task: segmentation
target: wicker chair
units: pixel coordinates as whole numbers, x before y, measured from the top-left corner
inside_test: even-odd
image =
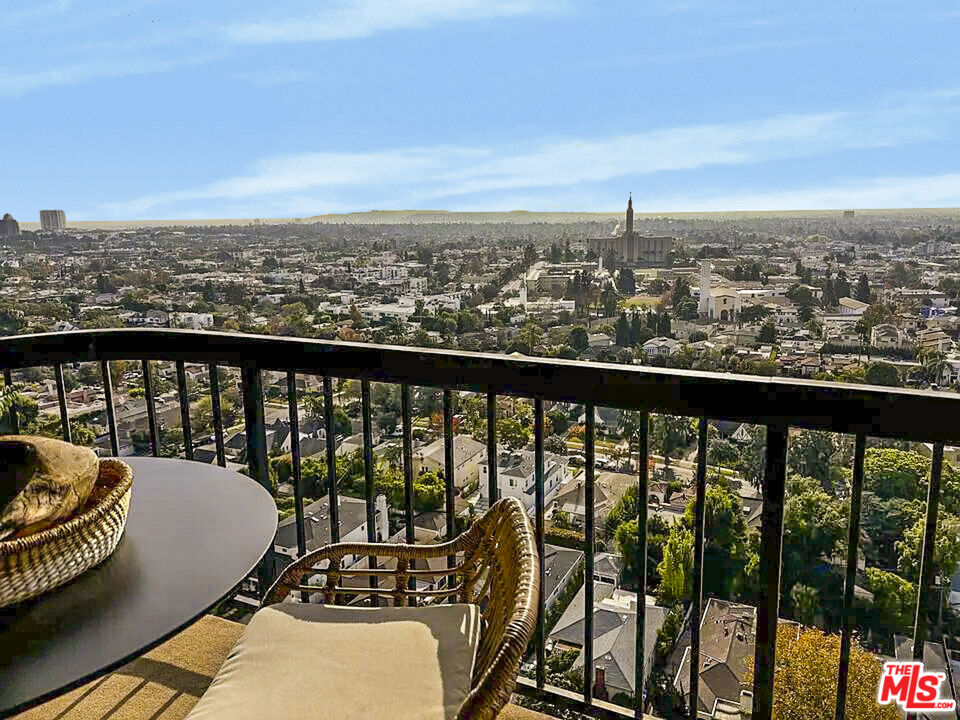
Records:
[[[456,602],[477,604],[481,609],[481,630],[469,693],[459,709],[458,718],[494,719],[510,698],[522,658],[536,627],[540,561],[531,524],[522,504],[515,498],[504,498],[497,502],[464,533],[450,542],[433,545],[346,543],[330,545],[307,554],[286,568],[265,596],[264,605],[281,602],[291,591],[322,593],[326,604],[343,604],[344,598],[367,594],[377,602],[379,597],[390,597],[395,606],[425,604],[451,598]],[[393,559],[397,567],[384,569],[379,562],[368,563],[370,568],[343,569],[340,564],[345,556]],[[441,590],[415,590],[415,579],[451,576],[456,580]],[[451,569],[433,570],[425,567],[428,558],[454,557]],[[372,588],[342,586],[342,577],[369,577]],[[305,585],[303,579],[320,573],[326,576],[325,585]],[[324,561],[330,561],[325,567],[317,568]]]

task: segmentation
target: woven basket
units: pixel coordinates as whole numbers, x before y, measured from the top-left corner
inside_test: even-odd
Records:
[[[133,472],[129,465],[117,459],[100,460],[98,480],[82,510],[64,523],[22,538],[0,542],[0,607],[23,601],[66,583],[106,559],[115,549],[124,531],[132,492]]]

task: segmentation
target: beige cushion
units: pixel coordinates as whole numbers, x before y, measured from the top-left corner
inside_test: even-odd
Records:
[[[480,629],[479,609],[473,605],[441,605],[422,608],[356,608],[286,603],[266,607],[257,612],[188,720],[256,720],[330,717],[345,720],[380,718],[421,720],[453,718],[468,693]]]

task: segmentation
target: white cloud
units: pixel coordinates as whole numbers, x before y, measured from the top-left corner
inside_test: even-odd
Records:
[[[851,180],[846,183],[782,190],[744,192],[728,194],[691,196],[683,195],[668,195],[645,198],[635,204],[640,212],[728,211],[749,210],[764,211],[810,209],[871,209],[960,207],[960,172],[927,176],[899,177],[890,176]]]
[[[40,71],[20,72],[0,68],[0,97],[16,97],[32,91],[44,88],[71,85],[97,78],[118,78],[145,74],[165,72],[187,66],[205,63],[218,56],[214,54],[199,56],[185,56],[169,59],[150,59],[132,60],[128,58],[123,59],[73,63],[69,65]]]
[[[247,173],[221,179],[202,186],[155,194],[102,207],[110,217],[131,218],[160,213],[181,212],[197,203],[282,208],[288,213],[312,214],[333,207],[434,207],[483,201],[478,196],[547,188],[566,189],[623,178],[716,166],[737,165],[830,154],[849,149],[894,146],[930,137],[936,124],[924,117],[902,112],[880,113],[873,111],[781,115],[754,121],[667,128],[604,138],[545,138],[515,147],[464,147],[444,145],[349,153],[311,152],[268,159],[258,163]],[[938,104],[941,117],[946,111],[943,103]]]
[[[381,32],[426,27],[443,22],[497,18],[557,11],[564,3],[544,0],[348,0],[333,8],[286,14],[274,12],[274,16],[247,22],[230,24],[225,29],[225,35],[231,41],[239,43],[307,42],[337,40],[365,37]]]

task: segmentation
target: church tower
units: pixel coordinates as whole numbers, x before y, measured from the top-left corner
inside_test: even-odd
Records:
[[[700,274],[699,295],[698,312],[702,318],[709,315],[710,286],[711,284],[711,263],[706,259],[700,263]]]
[[[629,235],[633,233],[634,223],[634,213],[632,203],[632,193],[631,193],[628,200],[628,205],[626,213],[626,234]]]

